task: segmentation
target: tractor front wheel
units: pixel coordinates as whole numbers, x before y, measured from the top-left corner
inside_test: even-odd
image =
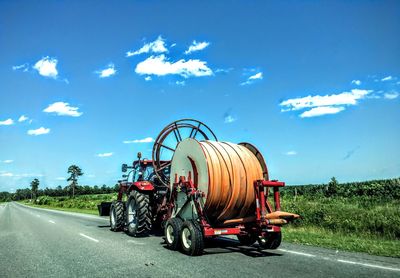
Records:
[[[151,216],[151,210],[150,206],[149,195],[144,194],[134,190],[131,191],[127,202],[126,209],[126,215],[127,233],[131,236],[139,237],[142,236],[147,236],[151,230],[152,223]]]
[[[110,208],[110,226],[112,231],[116,232],[122,230],[122,229],[124,225],[124,206],[123,202],[119,201],[113,201]]]

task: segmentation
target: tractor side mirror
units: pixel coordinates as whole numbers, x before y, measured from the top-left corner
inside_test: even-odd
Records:
[[[142,156],[141,152],[138,152],[137,157],[139,160],[140,160]]]
[[[122,164],[122,172],[127,172],[128,167],[127,164]]]

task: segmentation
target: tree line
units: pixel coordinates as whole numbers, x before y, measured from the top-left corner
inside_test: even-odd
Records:
[[[335,177],[333,177],[328,184],[287,186],[282,189],[282,196],[302,196],[302,195],[313,198],[328,197],[337,197],[348,198],[360,196],[396,200],[400,199],[400,178],[377,180],[358,182],[339,183]]]
[[[55,188],[49,188],[39,189],[40,182],[37,178],[33,179],[30,183],[30,187],[23,189],[17,189],[15,193],[4,192],[0,192],[0,202],[15,201],[27,199],[35,199],[40,196],[49,196],[53,197],[64,196],[69,196],[74,199],[75,195],[100,194],[105,194],[109,193],[118,192],[119,186],[117,183],[115,186],[108,186],[104,184],[101,186],[96,185],[92,186],[86,185],[82,186],[78,184],[78,178],[84,174],[81,168],[75,165],[68,166],[67,172],[70,176],[66,179],[71,183],[64,187],[58,186]]]
[[[332,197],[339,197],[346,198],[360,196],[366,196],[385,199],[400,199],[400,178],[375,180],[359,182],[339,183],[334,176],[328,184],[308,185],[285,186],[281,191],[282,196],[300,196],[304,195],[311,198]],[[78,184],[78,178],[83,175],[82,169],[75,165],[71,165],[68,169],[70,184],[64,187],[58,186],[55,188],[49,188],[39,189],[40,183],[38,179],[31,180],[30,188],[19,189],[14,193],[4,192],[0,192],[0,202],[10,201],[14,200],[35,199],[40,196],[49,196],[53,197],[68,196],[72,198],[76,195],[103,194],[118,192],[119,185],[111,186],[104,185],[100,186],[92,186],[86,185],[82,186]]]

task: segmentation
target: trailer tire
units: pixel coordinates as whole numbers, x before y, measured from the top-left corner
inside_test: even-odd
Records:
[[[182,229],[180,235],[180,240],[182,248],[182,251],[186,254],[192,256],[197,256],[202,254],[204,249],[204,239],[202,230],[199,224],[192,220],[188,220],[190,221],[185,221],[182,226]]]
[[[122,229],[124,225],[124,206],[123,202],[119,201],[113,201],[110,208],[110,226],[112,231],[116,232],[122,230]]]
[[[266,237],[259,239],[259,244],[262,249],[277,249],[280,245],[282,240],[282,236],[281,232],[275,232],[267,235]]]
[[[152,226],[151,208],[150,207],[149,195],[141,193],[135,190],[130,192],[128,200],[126,203],[126,219],[127,231],[128,235],[138,237],[147,236],[151,230]]]
[[[165,240],[168,248],[172,250],[178,250],[180,246],[180,236],[182,228],[183,222],[180,218],[171,218],[166,222],[164,230]]]
[[[244,235],[237,235],[237,237],[241,245],[250,246],[254,244],[257,240],[257,237],[255,235],[251,234],[248,234]]]

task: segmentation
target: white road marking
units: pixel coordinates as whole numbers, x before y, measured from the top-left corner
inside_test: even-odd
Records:
[[[334,259],[327,257],[318,257],[325,260],[327,260],[334,261],[344,263],[355,265],[358,265],[368,267],[381,269],[395,271],[400,271],[400,268],[389,267],[385,266],[378,265],[366,263],[351,261],[339,259]],[[293,254],[305,256],[310,257],[317,257],[316,255],[312,254],[295,251],[283,249],[278,249],[281,251]]]
[[[56,224],[54,221],[50,220],[47,222],[54,224]]]
[[[290,253],[294,254],[299,255],[310,257],[316,257],[316,255],[306,253],[300,252],[290,250],[282,249],[278,249],[284,252]]]
[[[347,263],[347,264],[360,265],[368,267],[383,269],[388,270],[396,271],[400,271],[400,269],[398,268],[388,267],[377,265],[365,263],[356,262],[352,261],[342,260],[341,259],[337,259],[338,262]]]
[[[86,238],[95,242],[99,242],[100,241],[96,239],[86,235],[82,233],[79,233],[80,235]]]
[[[135,241],[133,240],[128,240],[128,242],[133,244],[140,245],[144,245],[144,243]]]
[[[36,216],[40,218],[41,216],[37,214]]]

